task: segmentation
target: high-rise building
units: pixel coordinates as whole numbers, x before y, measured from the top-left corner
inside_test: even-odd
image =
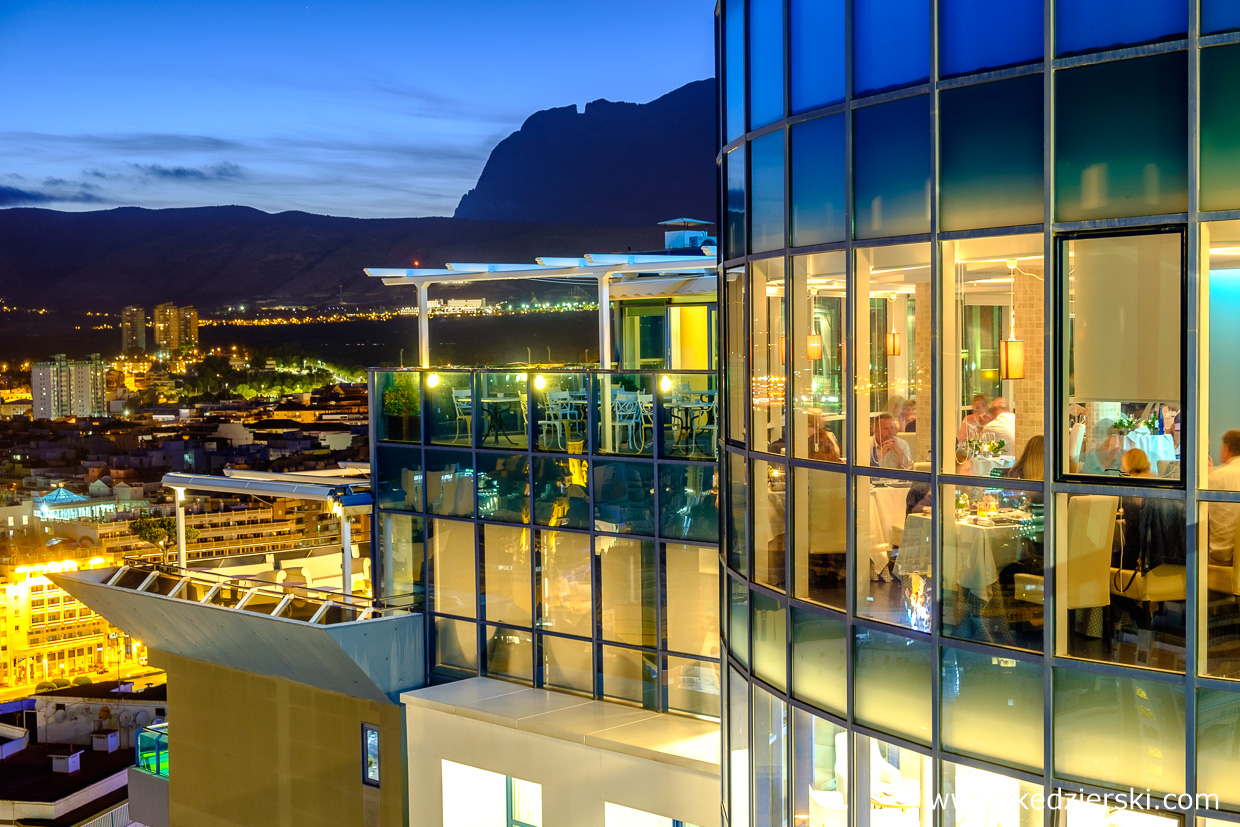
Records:
[[[198,312],[192,305],[178,308],[177,313],[178,317],[177,340],[179,348],[196,349],[198,345]]]
[[[165,303],[155,306],[152,316],[152,324],[156,349],[163,354],[173,353],[180,347],[180,323],[181,319],[179,311],[174,303]]]
[[[1239,418],[1231,369],[1240,354],[1235,334],[1240,145],[1230,90],[1240,68],[1234,5],[1156,3],[1160,13],[1081,2],[798,2],[723,0],[719,9],[722,132],[718,159],[724,206],[721,265],[725,369],[725,805],[727,824],[1049,824],[1186,823],[1240,806],[1228,780],[1240,773],[1234,724],[1240,714],[1233,616],[1240,584],[1234,519]],[[1086,789],[1095,805],[1046,797]]]
[[[63,353],[52,357],[52,361],[33,364],[31,372],[31,385],[33,401],[33,415],[35,419],[56,419],[66,417],[97,417],[106,414],[106,366],[98,354],[92,354],[87,361],[69,361]]]
[[[128,354],[135,351],[144,351],[146,346],[146,316],[143,306],[129,306],[124,309],[122,316],[122,354]]]

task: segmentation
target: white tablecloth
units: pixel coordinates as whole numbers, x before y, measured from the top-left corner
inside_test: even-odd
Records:
[[[971,459],[971,475],[989,477],[993,468],[998,468],[1006,470],[1012,468],[1015,462],[1015,457],[1010,455],[1002,455],[998,456],[979,456]]]
[[[875,486],[870,489],[871,500],[870,515],[870,537],[872,545],[889,547],[892,539],[892,526],[903,528],[905,523],[906,504],[910,486]]]
[[[998,581],[999,571],[1019,558],[1019,525],[982,526],[963,521],[953,521],[945,527],[943,542],[944,573],[942,579],[946,591],[958,584],[985,599],[989,599],[991,587]],[[903,542],[896,562],[899,572],[929,572],[931,567],[930,552],[930,535],[932,524],[928,515],[912,514],[906,519]]]
[[[1158,473],[1158,461],[1176,461],[1174,441],[1170,434],[1153,434],[1137,432],[1131,432],[1122,437],[1122,446],[1124,451],[1135,448],[1139,449],[1145,452],[1150,462],[1151,468],[1154,473]]]

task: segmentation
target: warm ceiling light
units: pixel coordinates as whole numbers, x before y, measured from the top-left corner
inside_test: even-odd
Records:
[[[1000,378],[1006,380],[1023,379],[1025,372],[1024,345],[1023,341],[1014,339],[1000,340]]]
[[[901,349],[900,334],[894,331],[887,333],[886,342],[886,353],[890,356],[897,356],[901,355]]]
[[[822,336],[816,333],[807,335],[806,353],[808,361],[819,361],[822,357],[823,345]]]

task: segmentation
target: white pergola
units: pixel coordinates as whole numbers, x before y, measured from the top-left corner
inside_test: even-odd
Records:
[[[460,284],[494,280],[570,278],[596,280],[598,288],[599,338],[600,368],[611,369],[611,329],[609,317],[611,299],[697,295],[716,292],[716,247],[703,247],[700,254],[588,254],[581,258],[559,257],[538,257],[535,264],[471,263],[449,263],[442,269],[366,268],[367,276],[383,279],[385,286],[416,286],[418,300],[419,361],[422,368],[431,367],[428,325],[428,290],[432,284]]]

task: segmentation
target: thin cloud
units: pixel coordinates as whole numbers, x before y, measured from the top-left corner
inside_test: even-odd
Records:
[[[70,193],[59,193],[36,191],[4,186],[0,186],[0,207],[26,206],[46,204],[65,203],[102,203],[104,199],[83,190]]]
[[[244,170],[239,164],[224,162],[203,167],[167,166],[160,164],[132,164],[143,176],[156,179],[179,181],[194,181],[198,182],[241,179],[245,174]]]

